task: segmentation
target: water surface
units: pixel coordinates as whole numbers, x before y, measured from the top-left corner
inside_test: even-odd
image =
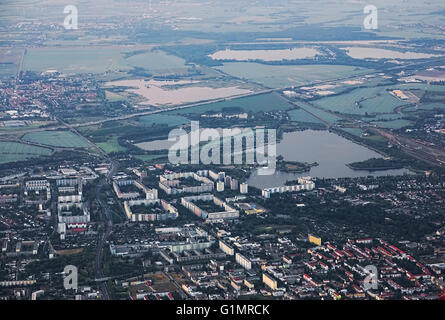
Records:
[[[277,172],[272,176],[258,176],[255,170],[248,180],[248,184],[259,188],[264,188],[284,185],[286,181],[295,179],[302,176],[309,176],[323,178],[362,177],[370,175],[374,176],[401,175],[411,173],[408,169],[402,169],[379,171],[353,170],[345,165],[354,162],[363,161],[372,158],[383,158],[380,154],[363,146],[359,145],[333,133],[326,131],[321,131],[308,130],[304,131],[285,133],[281,141],[277,146],[277,154],[282,155],[285,160],[292,161],[306,162],[310,163],[317,162],[319,166],[311,168],[310,172],[300,174],[281,172]]]

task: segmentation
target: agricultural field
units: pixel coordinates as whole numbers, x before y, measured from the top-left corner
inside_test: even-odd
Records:
[[[162,114],[156,114],[144,116],[140,117],[139,120],[143,125],[147,127],[151,127],[155,125],[166,125],[169,127],[174,127],[191,122],[186,118],[182,116],[164,113]]]
[[[188,69],[185,64],[185,60],[175,56],[167,54],[162,51],[151,51],[134,55],[126,59],[126,63],[131,66],[147,70],[154,75],[173,74],[180,74],[187,73]]]
[[[147,162],[152,162],[158,159],[167,158],[168,156],[167,152],[166,154],[157,154],[149,155],[151,154],[145,155],[134,155],[134,157],[142,161]]]
[[[105,94],[106,100],[110,102],[125,101],[126,99],[127,98],[123,96],[114,92],[107,90],[106,89]]]
[[[326,112],[322,110],[318,109],[312,107],[309,111],[319,118],[327,122],[332,124],[341,120],[343,119],[339,117],[330,113]]]
[[[389,129],[399,129],[408,126],[412,125],[412,122],[408,120],[402,119],[396,119],[398,120],[386,121],[382,121],[372,122],[372,124],[376,124],[377,126]]]
[[[396,107],[403,105],[408,103],[397,99],[388,92],[389,87],[383,86],[385,87],[359,88],[347,93],[315,100],[313,103],[327,110],[348,114],[356,114],[361,115],[383,113],[392,113]]]
[[[74,148],[86,148],[92,146],[80,137],[73,133],[69,131],[42,131],[40,132],[28,133],[23,136],[22,140],[41,144],[55,147]]]
[[[247,62],[233,62],[229,63],[224,63],[224,65],[216,68],[232,76],[254,82],[270,88],[284,88],[292,86],[299,86],[322,81],[333,80],[346,77],[351,77],[355,75],[360,75],[372,72],[372,70],[368,69],[349,66],[335,65],[300,65],[296,66],[274,65],[269,65]]]
[[[121,53],[121,49],[111,47],[106,50],[97,47],[55,48],[48,47],[46,48],[31,48],[26,50],[24,61],[23,70],[42,72],[48,70],[54,69],[62,73],[103,73],[107,71],[131,70]]]
[[[8,48],[2,49],[0,47],[0,78],[5,77],[12,77],[17,74],[23,52],[23,49],[6,49]]]
[[[293,121],[305,123],[313,123],[320,124],[323,122],[307,112],[302,109],[295,109],[287,112],[292,122]]]
[[[257,112],[262,112],[284,110],[289,110],[294,108],[294,106],[280,96],[274,93],[268,93],[270,94],[265,94],[233,99],[222,102],[212,103],[175,111],[169,112],[169,114],[198,114],[214,112],[220,112],[224,109],[230,108],[235,109],[239,109],[240,111],[256,113]]]
[[[24,58],[23,70],[41,72],[49,70],[56,70],[62,73],[97,73],[127,71],[137,68],[143,69],[154,75],[158,75],[182,73],[186,73],[188,69],[184,60],[175,56],[167,54],[161,51],[147,51],[140,54],[130,55],[131,48],[115,46],[107,46],[106,48],[90,46],[79,46],[77,47],[57,47],[31,48],[27,49]]]
[[[118,137],[114,136],[113,137],[109,139],[105,142],[97,143],[97,146],[107,153],[119,152],[123,152],[127,150],[126,148],[121,146],[118,141]]]
[[[17,71],[17,66],[11,63],[0,63],[0,78],[5,77],[12,77],[16,75]]]
[[[347,133],[357,137],[361,137],[361,135],[365,132],[361,129],[357,128],[341,128],[341,130]]]
[[[400,119],[402,116],[399,114],[379,114],[374,117],[362,117],[361,120],[367,122],[376,121],[380,121],[395,120]]]
[[[299,101],[298,103],[306,110],[311,113],[318,118],[323,120],[324,121],[332,124],[338,121],[342,120],[342,118],[338,116],[320,109],[316,108],[313,106],[303,101]]]
[[[410,102],[398,99],[389,93],[390,90],[399,89],[403,91],[415,91],[419,96],[423,96],[423,90],[428,90],[426,96],[422,99],[443,96],[442,92],[445,90],[445,86],[435,85],[429,85],[421,83],[409,83],[407,84],[397,84],[385,86],[358,88],[352,91],[346,93],[315,100],[313,103],[327,110],[346,114],[367,115],[377,114],[380,118],[384,116],[398,118],[395,114],[391,115],[397,107],[410,104]],[[436,108],[432,106],[425,106],[425,109]],[[424,105],[429,103],[421,103],[420,109]],[[406,111],[412,111],[412,108],[407,108]],[[385,120],[388,118],[381,118]]]
[[[24,161],[32,158],[36,158],[42,156],[49,156],[53,153],[51,149],[14,142],[0,142],[0,163],[6,163],[20,161]]]
[[[444,109],[445,111],[445,103],[421,103],[421,104],[414,106],[409,107],[403,110],[406,112],[412,112],[420,110],[440,110],[443,112]]]

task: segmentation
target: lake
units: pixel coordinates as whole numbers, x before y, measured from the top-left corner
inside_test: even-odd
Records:
[[[271,176],[258,176],[255,170],[248,180],[249,185],[259,188],[273,187],[283,185],[289,180],[294,180],[299,177],[305,176],[309,176],[321,178],[334,178],[376,176],[397,175],[410,174],[411,171],[404,169],[399,169],[379,171],[354,170],[345,165],[354,162],[363,161],[372,158],[381,158],[382,156],[376,152],[328,131],[305,130],[303,131],[284,133],[282,139],[277,145],[277,154],[283,156],[285,160],[311,163],[316,162],[320,165],[311,168],[310,172],[300,174],[283,172],[277,172]],[[165,150],[170,148],[174,143],[165,139],[139,143],[135,145],[144,150],[154,151]]]
[[[253,91],[233,86],[229,87],[222,87],[214,88],[202,86],[198,86],[199,81],[191,81],[187,80],[175,81],[161,81],[137,79],[139,80],[125,80],[108,82],[105,87],[130,87],[126,91],[133,93],[146,99],[139,105],[161,106],[182,104],[215,99],[224,98],[251,93]]]
[[[365,147],[352,142],[342,137],[327,131],[321,131],[307,130],[296,132],[284,133],[281,141],[277,146],[277,154],[282,155],[285,160],[292,161],[306,162],[310,163],[317,162],[319,166],[311,168],[310,172],[299,174],[281,172],[277,172],[271,176],[258,176],[255,170],[248,180],[248,184],[260,188],[266,188],[284,185],[289,180],[294,180],[298,177],[305,176],[324,178],[361,177],[370,175],[375,176],[400,175],[412,173],[406,169],[389,170],[369,172],[361,170],[359,171],[351,169],[345,165],[354,162],[366,160],[372,158],[382,158],[380,154]]]

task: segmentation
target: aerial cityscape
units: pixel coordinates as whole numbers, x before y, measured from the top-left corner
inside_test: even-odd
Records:
[[[445,2],[441,0],[346,1],[276,0],[3,0],[0,9],[0,300],[119,300],[176,301],[393,300],[445,300]],[[186,304],[176,314],[188,314]]]

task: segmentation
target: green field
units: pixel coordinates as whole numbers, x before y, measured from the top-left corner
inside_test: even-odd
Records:
[[[400,115],[392,114],[397,107],[409,104],[409,102],[400,100],[391,95],[388,90],[398,89],[405,90],[426,90],[433,92],[443,92],[445,86],[435,85],[429,85],[421,83],[409,83],[407,84],[400,84],[374,87],[358,88],[347,93],[322,98],[314,101],[313,103],[325,109],[346,114],[355,114],[360,115],[373,114],[377,114],[377,120],[398,119]],[[424,109],[443,108],[443,104],[439,103],[437,104],[434,103],[430,104],[421,104],[419,108]],[[411,107],[404,109],[407,111],[413,111],[416,107]]]
[[[48,156],[52,154],[52,150],[47,148],[32,146],[20,143],[12,142],[0,142],[0,163],[4,163],[20,161],[24,161],[32,158],[36,158],[40,156]]]
[[[114,92],[106,90],[105,92],[106,98],[106,100],[110,102],[125,101],[126,99],[126,98]]]
[[[73,133],[69,131],[44,131],[31,133],[26,134],[22,139],[26,141],[57,147],[76,148],[86,148],[92,146],[80,137]]]
[[[213,103],[171,112],[173,114],[200,114],[208,112],[219,112],[226,108],[238,108],[242,111],[247,112],[254,112],[252,113],[261,112],[283,110],[289,110],[295,107],[280,96],[274,93],[265,94],[252,96],[229,100],[222,102]]]
[[[341,128],[341,130],[346,132],[352,135],[357,137],[361,137],[361,135],[365,132],[361,129],[357,128]]]
[[[293,86],[297,86],[322,81],[330,80],[368,73],[373,70],[368,69],[348,66],[336,65],[301,65],[295,66],[273,65],[269,65],[247,62],[226,63],[221,67],[216,67],[220,70],[230,75],[260,84],[270,88],[281,88]]]
[[[103,48],[95,47],[77,46],[79,47],[67,47],[63,48],[59,47],[33,48],[27,49],[24,59],[23,70],[27,70],[41,72],[52,69],[56,70],[63,73],[103,73],[109,71],[128,71],[136,67],[144,69],[155,75],[160,75],[168,73],[183,73],[187,71],[184,60],[175,56],[167,54],[161,51],[147,52],[127,57],[126,59],[125,54],[131,49],[116,46]]]
[[[169,55],[162,51],[152,51],[135,55],[130,57],[126,59],[127,63],[131,66],[141,68],[149,71],[155,75],[166,74],[183,73],[187,71],[187,67],[185,65],[185,60],[175,56]]]
[[[127,64],[122,54],[121,49],[117,48],[97,48],[93,47],[59,48],[35,48],[27,49],[25,56],[23,70],[27,70],[41,72],[51,69],[55,69],[60,72],[65,73],[102,73],[107,71],[128,70],[132,69]]]
[[[318,118],[323,120],[324,121],[332,124],[338,121],[342,120],[342,118],[338,116],[333,114],[316,108],[308,103],[301,101],[299,103],[303,108],[311,113]]]
[[[17,65],[10,63],[0,63],[0,77],[12,77],[16,75],[17,71]]]
[[[379,114],[374,117],[362,117],[361,119],[364,121],[368,122],[375,121],[396,120],[401,118],[403,116],[399,114],[395,114],[391,113],[392,114]]]
[[[412,122],[407,120],[401,119],[397,119],[399,120],[387,121],[381,121],[373,122],[371,123],[375,124],[380,127],[391,129],[399,129],[404,127],[409,126],[413,123]]]
[[[315,104],[325,109],[347,114],[358,114],[360,115],[382,113],[391,113],[397,107],[408,103],[398,100],[385,90],[391,87],[385,87],[359,88],[347,93],[329,97],[327,97],[314,101]]]
[[[142,161],[149,162],[151,162],[157,159],[163,158],[167,158],[168,156],[168,154],[162,154],[160,155],[135,155],[134,157]]]
[[[439,110],[443,112],[445,109],[445,103],[423,103],[417,106],[413,106],[405,109],[404,111],[410,112],[408,111],[427,110]]]
[[[182,116],[177,115],[161,114],[152,114],[154,115],[149,115],[140,117],[139,120],[143,125],[147,127],[151,127],[154,125],[165,124],[170,127],[177,126],[191,122],[188,119]]]
[[[116,136],[113,136],[113,137],[106,141],[107,142],[97,143],[97,144],[103,151],[107,153],[120,152],[125,152],[127,149],[119,144],[118,139]]]
[[[307,123],[318,123],[316,124],[322,123],[322,121],[310,114],[302,109],[295,109],[288,112],[288,114],[292,121]]]

